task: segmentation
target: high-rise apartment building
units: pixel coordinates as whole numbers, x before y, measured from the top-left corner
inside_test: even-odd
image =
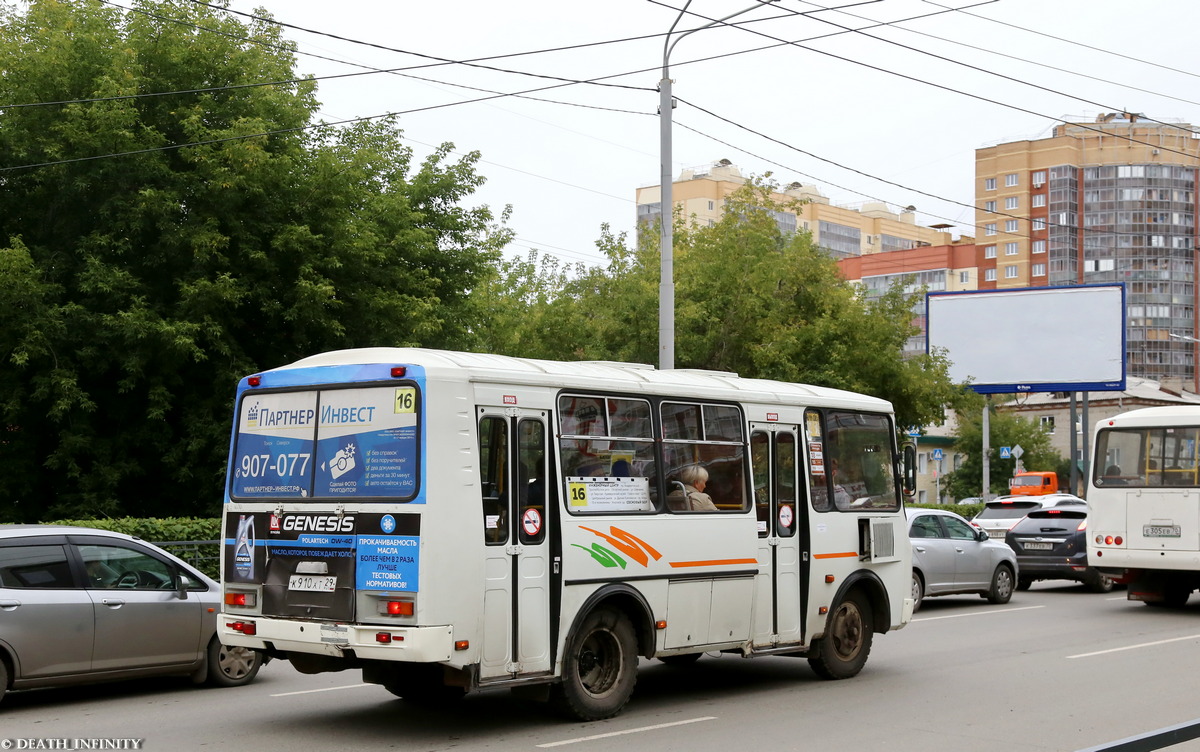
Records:
[[[981,289],[1122,282],[1127,287],[1126,365],[1129,374],[1197,390],[1196,343],[1188,340],[1197,336],[1195,268],[1197,248],[1197,180],[1200,167],[1200,141],[1190,125],[1164,123],[1131,113],[1103,114],[1095,122],[1058,125],[1049,138],[1009,142],[976,151],[976,207]]]
[[[915,208],[892,212],[882,202],[868,202],[856,208],[836,206],[814,186],[794,183],[773,196],[782,206],[772,211],[777,223],[784,232],[809,231],[815,243],[837,259],[894,250],[903,250],[950,243],[950,234],[941,227],[926,227],[915,224]],[[685,170],[673,184],[672,197],[687,220],[702,225],[715,224],[723,215],[726,198],[747,181],[737,167],[726,159],[706,167]],[[636,198],[639,223],[656,223],[662,213],[660,185],[638,188]],[[783,205],[789,201],[801,201],[794,211]]]

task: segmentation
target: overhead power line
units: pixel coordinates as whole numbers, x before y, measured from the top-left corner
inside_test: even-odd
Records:
[[[1066,120],[1022,107],[940,84],[924,79],[842,56],[795,42],[787,44],[848,63],[890,75],[1010,109],[1061,123],[1075,126],[1119,139],[1182,155],[1190,159],[1197,159],[1196,155],[1143,141],[1121,134],[1097,128],[1081,123],[1072,123]],[[777,37],[755,30],[741,28],[745,32],[780,41]],[[689,14],[716,24],[722,22],[691,11],[685,11]],[[673,7],[659,0],[647,0],[656,4]]]

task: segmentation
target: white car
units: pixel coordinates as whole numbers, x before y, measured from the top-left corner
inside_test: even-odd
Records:
[[[993,540],[1004,541],[1007,531],[1031,511],[1060,506],[1081,506],[1086,509],[1086,501],[1074,495],[1065,493],[1057,493],[1036,496],[1026,495],[1012,495],[1000,496],[986,502],[984,508],[972,518],[972,524],[986,531]]]
[[[1010,600],[1018,580],[1018,567],[1015,552],[1001,540],[991,540],[985,532],[974,527],[958,514],[945,510],[910,507],[906,509],[913,555],[912,594],[917,609],[923,597],[965,593],[977,593],[992,603],[1003,604]]]

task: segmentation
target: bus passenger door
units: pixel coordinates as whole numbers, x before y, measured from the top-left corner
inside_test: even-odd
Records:
[[[807,508],[800,503],[806,496],[801,485],[804,476],[797,472],[798,461],[797,426],[771,424],[751,424],[751,458],[759,539],[758,554],[759,573],[756,584],[753,644],[759,648],[803,642],[803,611],[807,593],[805,578],[807,571],[806,551]]]
[[[484,681],[547,672],[551,669],[551,563],[549,526],[555,509],[548,497],[555,485],[547,481],[548,467],[546,412],[499,407],[478,409],[485,554],[483,626],[480,677]]]

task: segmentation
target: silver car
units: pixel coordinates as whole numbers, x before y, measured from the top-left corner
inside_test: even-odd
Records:
[[[958,514],[940,509],[907,508],[913,565],[912,596],[918,608],[923,597],[967,593],[977,593],[992,603],[1003,604],[1011,599],[1018,576],[1017,559],[1012,549],[1002,541],[991,540],[986,532],[975,527]]]
[[[222,607],[220,585],[164,550],[127,535],[89,528],[35,525],[0,525],[0,698],[7,690],[57,686],[161,675],[180,675],[218,686],[240,686],[254,680],[262,661],[261,655],[248,649],[222,646],[216,638],[216,619]]]

